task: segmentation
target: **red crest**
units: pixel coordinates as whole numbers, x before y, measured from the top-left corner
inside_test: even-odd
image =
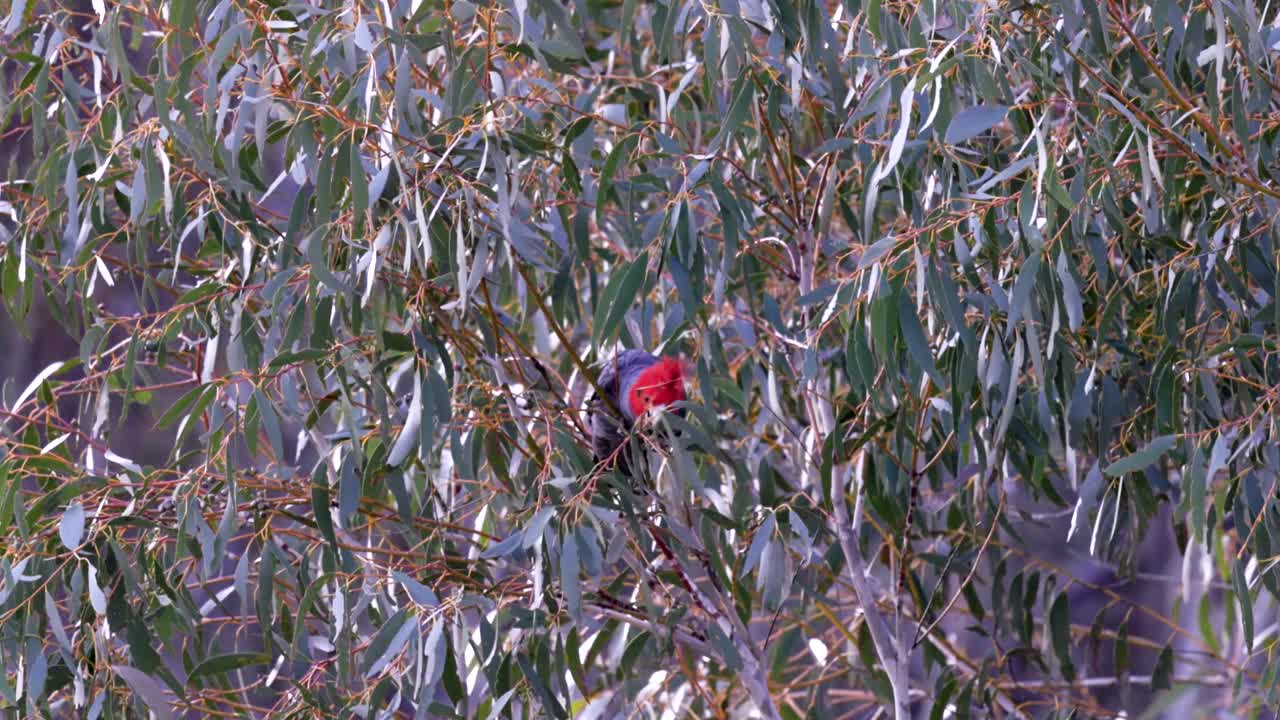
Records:
[[[663,357],[656,363],[643,370],[638,376],[630,389],[627,399],[632,414],[637,417],[651,407],[668,405],[686,399],[684,386],[685,372],[685,363],[676,358]]]

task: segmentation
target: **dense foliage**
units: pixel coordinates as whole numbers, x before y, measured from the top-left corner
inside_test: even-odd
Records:
[[[0,708],[27,717],[470,717],[759,716],[1036,717],[1273,713],[1280,702],[1280,413],[1280,190],[1276,8],[1248,0],[1129,2],[542,0],[168,0],[157,2],[11,0],[1,24],[0,287],[14,352],[62,347],[55,359],[4,378],[0,406]],[[647,459],[633,481],[592,465],[582,410],[601,364],[621,346],[686,357],[694,381],[684,417],[664,414],[643,427]]]

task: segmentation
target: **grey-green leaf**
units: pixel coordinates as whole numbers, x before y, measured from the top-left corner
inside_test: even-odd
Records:
[[[581,605],[582,593],[580,583],[580,569],[578,545],[571,531],[563,538],[561,560],[561,586],[569,616],[575,620],[581,619]]]
[[[523,532],[524,536],[523,546],[527,549],[531,549],[542,539],[543,533],[555,510],[554,506],[548,505],[539,509],[531,519]]]
[[[406,610],[402,609],[385,622],[370,642],[364,656],[364,677],[369,678],[380,673],[393,660],[398,656],[411,635],[418,627],[417,617],[408,617]]]
[[[416,446],[419,439],[419,429],[423,412],[421,375],[415,371],[412,397],[410,401],[407,418],[387,458],[387,464],[393,467],[399,466]]]
[[[516,531],[503,540],[489,546],[485,551],[481,553],[480,557],[486,559],[490,559],[504,556],[509,554],[521,546],[524,538],[524,531]]]
[[[120,676],[135,693],[142,698],[145,704],[156,717],[162,720],[171,720],[174,716],[171,708],[172,694],[161,686],[157,680],[149,675],[133,667],[122,665],[116,665],[111,667],[115,673]]]
[[[60,519],[59,528],[59,534],[63,545],[69,550],[74,551],[78,549],[82,540],[85,527],[85,509],[81,503],[77,502],[67,508]]]
[[[960,144],[994,127],[1005,119],[1009,110],[1008,106],[1000,105],[978,105],[964,109],[954,116],[946,131],[945,140],[946,144]]]
[[[215,675],[229,672],[254,665],[264,665],[270,662],[270,656],[262,653],[245,652],[247,653],[230,653],[218,655],[208,658],[192,669],[189,675],[189,679],[194,679],[209,675]]]
[[[857,269],[861,270],[868,267],[882,258],[896,246],[897,239],[891,236],[883,238],[872,245],[863,252],[858,262]]]
[[[431,589],[400,571],[394,571],[393,576],[406,590],[415,603],[428,608],[436,607],[440,604],[437,596]]]
[[[1110,477],[1118,477],[1131,472],[1139,471],[1154,463],[1175,446],[1176,442],[1176,437],[1172,435],[1166,435],[1155,439],[1139,450],[1118,460],[1105,468],[1105,474]]]
[[[1239,609],[1246,650],[1251,653],[1253,648],[1254,636],[1254,619],[1252,598],[1245,575],[1245,564],[1249,562],[1249,558],[1241,558],[1232,563],[1232,583]]]
[[[914,306],[907,293],[898,293],[899,301],[899,308],[898,317],[901,331],[912,359],[930,378],[938,389],[946,386],[946,381],[937,368],[932,351],[924,334],[923,328]]]
[[[1069,600],[1067,592],[1061,592],[1055,599],[1050,612],[1050,627],[1053,647],[1064,675],[1068,680],[1072,680],[1075,674],[1072,656],[1072,646],[1070,620]]]
[[[1083,318],[1083,305],[1080,293],[1076,281],[1069,268],[1065,251],[1061,251],[1058,257],[1056,267],[1057,274],[1063,287],[1063,300],[1068,317],[1068,326],[1073,332],[1080,328]]]
[[[769,513],[754,534],[742,567],[742,574],[749,574],[759,562],[765,548],[771,539],[776,522],[776,517],[773,513]]]
[[[593,341],[596,346],[611,338],[630,308],[634,305],[647,273],[647,256],[642,254],[624,269],[620,268],[616,269],[599,301],[596,314],[596,323],[593,329]]]

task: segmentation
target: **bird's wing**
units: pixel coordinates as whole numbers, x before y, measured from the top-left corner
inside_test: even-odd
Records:
[[[620,384],[627,378],[633,378],[642,369],[657,362],[657,358],[643,351],[633,349],[622,352],[606,362],[597,379],[600,388],[613,401],[614,407],[610,409],[609,402],[593,393],[589,402],[590,424],[593,452],[597,462],[613,457],[629,432],[631,423],[622,404],[626,402],[620,391]],[[618,464],[626,474],[626,457],[617,457]]]
[[[622,441],[624,432],[623,421],[610,408],[608,402],[597,393],[593,393],[589,401],[590,426],[593,451],[597,461],[607,458]],[[617,374],[614,362],[607,362],[598,377],[598,384],[601,390],[612,398],[617,398]]]

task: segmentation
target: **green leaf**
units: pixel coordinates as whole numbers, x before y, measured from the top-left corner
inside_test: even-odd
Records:
[[[1056,266],[1056,270],[1063,289],[1062,301],[1068,316],[1068,328],[1074,332],[1080,328],[1083,318],[1083,305],[1081,296],[1074,277],[1070,271],[1065,250],[1059,254]]]
[[[274,369],[290,365],[308,362],[312,362],[328,356],[329,351],[318,349],[305,349],[300,351],[283,353],[272,359],[268,365],[269,369]]]
[[[762,556],[764,550],[771,540],[776,526],[776,517],[774,513],[768,513],[760,526],[755,531],[740,572],[744,575],[749,574],[756,566]]]
[[[992,128],[1004,120],[1009,111],[1009,107],[1002,105],[987,105],[983,104],[967,108],[961,111],[954,116],[947,128],[944,141],[951,145],[960,144]]]
[[[432,608],[440,605],[439,600],[435,593],[429,588],[403,573],[399,571],[393,571],[393,576],[406,590],[414,602],[424,607]]]
[[[751,72],[743,72],[738,78],[733,96],[733,101],[725,117],[723,125],[711,144],[712,150],[724,147],[731,140],[750,113],[754,100],[755,86]]]
[[[505,556],[513,552],[522,545],[524,535],[524,531],[516,531],[500,542],[491,545],[479,556],[483,559],[491,559]]]
[[[241,652],[243,653],[230,653],[213,656],[202,661],[192,669],[188,676],[191,681],[211,675],[218,675],[255,665],[265,665],[271,662],[270,656],[262,653]]]
[[[212,387],[201,385],[187,392],[174,402],[170,407],[155,423],[155,428],[162,429],[173,424],[203,394],[213,389]]]
[[[294,617],[295,631],[292,640],[292,646],[291,657],[297,662],[307,662],[310,658],[306,645],[308,634],[303,628],[313,607],[327,584],[334,579],[336,573],[328,572],[318,577],[308,586],[299,603]]]
[[[562,538],[561,571],[561,587],[569,617],[576,621],[580,621],[582,616],[582,591],[580,583],[580,570],[578,545],[574,533],[571,531]]]
[[[1169,690],[1172,686],[1172,678],[1174,667],[1172,645],[1166,645],[1161,652],[1153,669],[1151,687],[1153,691],[1164,690]]]
[[[198,423],[199,419],[210,406],[218,395],[218,385],[208,385],[186,414],[176,433],[174,445],[175,453],[180,449],[187,433],[194,429]]]
[[[158,681],[149,675],[133,667],[122,665],[113,665],[112,670],[123,679],[128,686],[141,698],[150,711],[163,720],[171,720],[174,716],[171,706],[173,699],[172,695],[160,685]]]
[[[1245,565],[1248,559],[1242,558],[1232,563],[1232,585],[1239,608],[1246,650],[1251,654],[1253,649],[1254,633],[1253,601],[1245,575]]]
[[[1036,283],[1041,260],[1040,252],[1033,252],[1020,269],[1011,294],[1009,315],[1006,330],[1006,337],[1011,337],[1019,321],[1027,312],[1030,308],[1030,297]]]
[[[351,295],[355,292],[352,287],[338,278],[329,268],[329,261],[326,255],[324,241],[327,233],[322,229],[318,229],[310,234],[306,242],[306,250],[307,258],[310,263],[311,273],[320,283],[343,295]]]
[[[317,465],[312,478],[311,489],[312,512],[317,526],[335,554],[340,557],[340,548],[335,534],[330,507],[330,498],[327,463],[322,459]]]
[[[1054,651],[1059,661],[1063,675],[1068,681],[1074,680],[1075,673],[1072,658],[1072,642],[1070,624],[1069,598],[1066,591],[1058,594],[1051,608],[1049,622]]]
[[[1205,515],[1206,507],[1206,461],[1203,453],[1200,448],[1195,448],[1189,461],[1183,472],[1186,496],[1188,501],[1188,513],[1191,526],[1192,536],[1197,539],[1204,539],[1206,519]]]
[[[226,291],[226,286],[220,283],[213,281],[207,281],[199,284],[184,293],[175,300],[175,306],[197,305],[201,301],[212,297]]]
[[[628,135],[616,144],[605,160],[600,172],[596,204],[596,220],[598,225],[604,225],[606,217],[606,209],[613,186],[614,177],[623,161],[629,154],[638,141],[638,136]]]
[[[757,575],[757,589],[762,590],[766,606],[772,609],[780,608],[789,593],[791,579],[790,569],[785,547],[780,539],[773,539],[768,542],[761,557],[759,573]]]
[[[349,527],[359,508],[363,490],[363,481],[356,471],[356,462],[353,452],[348,452],[344,457],[339,472],[339,517],[344,527]]]
[[[257,401],[257,405],[263,428],[266,433],[275,458],[284,461],[283,437],[278,418],[272,402],[261,390],[255,390],[253,396]]]
[[[921,370],[928,374],[935,386],[940,389],[947,386],[946,380],[937,369],[932,352],[915,308],[907,293],[899,293],[899,307],[898,318],[902,334],[911,358]]]
[[[881,0],[869,0],[866,7],[867,21],[867,29],[870,31],[877,41],[882,43],[884,40],[881,27]]]
[[[47,658],[39,644],[28,644],[28,660],[29,673],[27,677],[27,692],[31,698],[40,698],[44,696],[49,668]]]
[[[598,348],[606,341],[613,338],[627,311],[633,307],[647,275],[647,256],[643,254],[625,268],[616,268],[610,278],[609,282],[597,303],[595,321],[593,328],[593,344]]]
[[[551,690],[547,685],[542,674],[535,670],[532,663],[526,655],[522,653],[517,655],[517,662],[525,678],[534,689],[546,713],[561,719],[567,719],[568,715]]]
[[[849,138],[838,137],[827,140],[809,152],[810,157],[815,158],[830,153],[837,153],[854,147],[854,141]]]
[[[367,678],[377,675],[395,655],[402,649],[407,638],[407,634],[401,635],[406,626],[410,632],[417,629],[417,618],[410,618],[405,609],[401,609],[388,619],[373,637],[363,655],[361,673]]]
[[[545,528],[555,513],[556,507],[548,505],[539,509],[530,519],[523,532],[524,539],[522,544],[525,549],[532,549],[542,540]]]
[[[1156,438],[1139,450],[1112,463],[1105,468],[1104,473],[1110,477],[1118,477],[1133,472],[1140,471],[1153,464],[1174,447],[1176,443],[1176,437],[1172,435],[1167,435]]]
[[[898,241],[896,237],[885,237],[875,243],[864,251],[858,261],[857,269],[861,270],[866,268],[878,261],[894,248]]]

